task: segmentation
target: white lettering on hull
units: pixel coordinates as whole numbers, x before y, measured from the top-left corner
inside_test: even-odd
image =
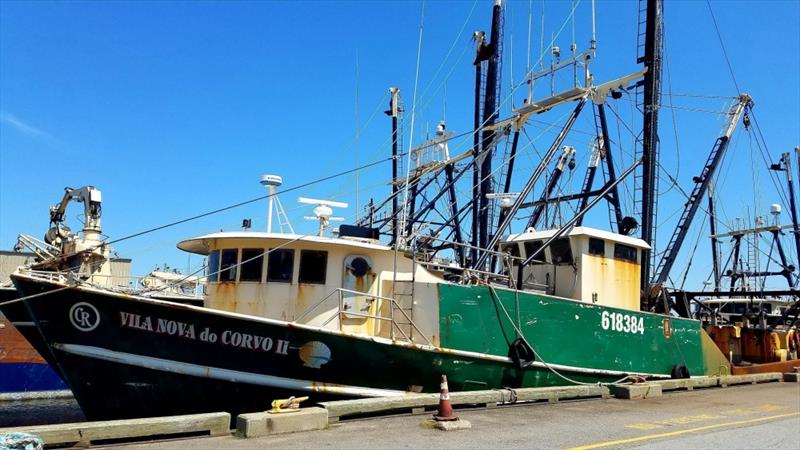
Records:
[[[601,315],[601,327],[605,330],[611,329],[613,331],[637,334],[644,334],[644,318],[633,315],[613,312],[603,311]]]
[[[138,314],[120,311],[120,323],[123,328],[129,328],[193,340],[198,340],[209,343],[220,343],[228,346],[250,350],[283,355],[287,355],[290,347],[290,341],[279,339],[275,340],[271,337],[252,334],[231,330],[225,330],[220,333],[213,331],[208,327],[203,328],[197,335],[195,324],[160,318],[154,318]]]

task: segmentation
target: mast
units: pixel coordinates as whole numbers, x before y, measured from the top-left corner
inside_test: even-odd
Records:
[[[475,63],[479,67],[485,60],[487,63],[485,88],[483,102],[483,119],[479,126],[483,128],[481,135],[481,156],[478,205],[478,247],[486,250],[489,237],[489,204],[490,200],[486,195],[492,193],[492,159],[496,132],[493,128],[485,129],[495,123],[499,114],[498,108],[499,104],[500,74],[499,68],[500,64],[502,43],[502,0],[495,0],[493,8],[492,24],[489,43],[481,42],[478,48]]]
[[[720,291],[721,275],[719,261],[718,240],[716,235],[717,233],[717,221],[714,201],[713,182],[710,181],[708,188],[708,212],[709,216],[711,239],[712,262],[713,266],[714,290],[716,292]]]
[[[391,96],[389,108],[385,113],[392,118],[392,211],[392,244],[397,243],[398,237],[398,193],[399,187],[397,183],[398,171],[398,141],[399,137],[398,128],[398,117],[400,112],[399,101],[399,95],[400,89],[396,87],[390,87],[389,90]]]
[[[642,168],[642,181],[641,238],[652,248],[655,242],[653,233],[654,227],[655,203],[657,192],[656,180],[658,135],[657,131],[658,119],[658,112],[661,95],[661,75],[663,24],[663,0],[647,0],[645,43],[643,65],[648,69],[644,76],[644,106]],[[651,272],[651,257],[650,250],[643,249],[641,265],[641,284],[643,292],[648,292]]]
[[[800,228],[798,225],[798,215],[795,197],[795,193],[793,179],[793,175],[791,165],[791,158],[789,152],[785,152],[781,158],[784,165],[786,174],[790,204],[790,211],[792,219],[792,230],[798,258],[800,258]]]
[[[503,221],[498,226],[497,230],[486,248],[491,249],[498,245],[502,235],[511,223],[514,216],[520,208],[523,203],[525,198],[529,195],[538,179],[544,172],[578,117],[586,101],[585,99],[581,99],[555,139],[531,176],[513,203],[509,208]],[[472,268],[478,268],[482,267],[489,257],[489,253],[484,251]]]
[[[473,158],[474,163],[473,168],[472,191],[472,211],[471,230],[470,265],[474,264],[478,257],[477,251],[478,245],[479,204],[478,199],[480,196],[480,167],[477,163],[480,153],[480,141],[481,115],[480,117],[481,105],[482,65],[477,57],[475,63],[475,80],[474,111]],[[479,56],[481,49],[485,46],[485,33],[481,32],[475,32],[473,36],[476,42],[476,52]]]

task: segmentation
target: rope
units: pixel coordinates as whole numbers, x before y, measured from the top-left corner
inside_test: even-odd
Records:
[[[725,59],[732,79],[737,93],[741,92],[737,83],[732,66],[728,57],[724,43],[719,29],[717,23],[714,13],[709,0],[706,1],[716,32],[718,38],[722,49],[723,55]]]
[[[499,305],[519,336],[525,344],[529,346],[537,359],[539,361],[550,371],[567,382],[578,385],[594,385],[603,386],[620,384],[624,381],[629,379],[631,377],[628,375],[613,382],[607,383],[598,382],[596,383],[588,383],[575,380],[564,375],[550,365],[537,353],[535,349],[528,341],[520,329],[510,316],[495,290],[493,286],[487,285],[494,301]],[[519,296],[519,291],[515,291],[515,296]],[[517,302],[519,301],[517,297]]]
[[[153,232],[162,230],[170,227],[188,222],[253,203],[269,198],[272,194],[267,194],[248,200],[209,211],[159,226],[148,229],[106,242],[98,246],[109,245]],[[388,157],[354,168],[343,171],[338,173],[305,183],[288,188],[275,193],[275,195],[282,194],[300,189],[342,176],[367,168],[392,160],[394,157]]]
[[[34,294],[7,301],[0,303],[0,307],[1,307],[19,302],[23,302],[31,299],[47,295],[52,294],[72,288],[74,286],[67,286],[50,291]]]

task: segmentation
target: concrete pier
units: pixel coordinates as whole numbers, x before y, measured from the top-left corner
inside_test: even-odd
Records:
[[[448,433],[422,426],[424,419],[417,415],[406,414],[375,418],[339,421],[322,430],[245,439],[230,436],[195,440],[168,441],[127,445],[130,450],[154,450],[192,447],[230,449],[273,448],[347,449],[399,448],[433,448],[452,449],[475,448],[625,448],[634,447],[661,448],[795,448],[800,440],[800,386],[795,383],[775,383],[732,385],[726,389],[718,388],[665,391],[662,396],[638,401],[624,400],[613,397],[518,404],[486,409],[461,409],[457,411],[459,418],[471,422],[472,428]]]

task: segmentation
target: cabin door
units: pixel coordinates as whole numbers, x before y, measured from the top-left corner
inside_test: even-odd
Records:
[[[348,319],[353,319],[354,323],[364,323],[368,319],[361,315],[374,315],[373,309],[378,305],[374,305],[375,299],[369,295],[373,288],[373,284],[375,280],[375,275],[371,258],[364,255],[349,255],[344,260],[344,271],[342,279],[343,296],[343,318]],[[351,312],[356,314],[347,314]]]

